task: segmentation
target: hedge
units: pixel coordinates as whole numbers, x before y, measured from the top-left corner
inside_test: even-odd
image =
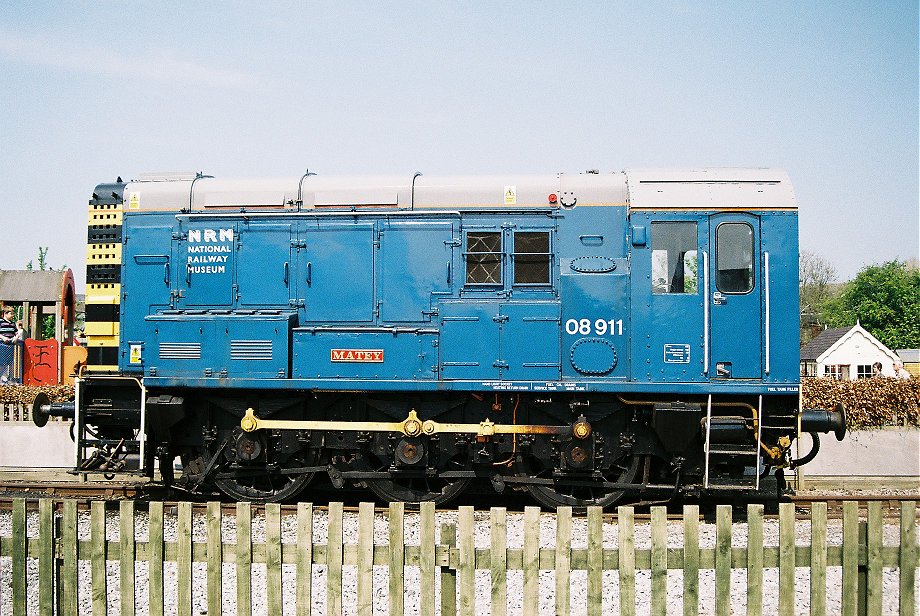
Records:
[[[803,404],[805,408],[815,408],[834,409],[839,402],[846,408],[848,429],[858,429],[875,428],[886,426],[920,426],[920,379],[914,378],[909,379],[879,378],[862,379],[854,381],[825,378],[805,378],[802,383]]]

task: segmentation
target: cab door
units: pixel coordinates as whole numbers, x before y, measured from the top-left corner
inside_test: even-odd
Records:
[[[706,378],[706,350],[707,340],[703,267],[709,236],[708,221],[704,215],[666,212],[632,212],[630,219],[631,224],[632,350],[631,376],[634,381],[663,383],[700,382]]]
[[[711,253],[709,261],[708,297],[710,321],[710,377],[716,379],[758,379],[762,377],[762,282],[760,274],[760,223],[758,217],[747,214],[726,213],[711,215],[709,224]]]

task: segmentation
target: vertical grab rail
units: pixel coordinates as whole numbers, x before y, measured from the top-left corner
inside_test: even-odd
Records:
[[[74,379],[74,413],[73,426],[75,438],[74,439],[74,468],[80,468],[81,454],[80,442],[82,438],[80,427],[81,387],[81,378],[77,375]]]
[[[761,449],[762,427],[762,407],[763,395],[758,396],[757,432],[756,454],[755,481],[755,490],[759,491],[761,471]]]
[[[147,416],[146,403],[146,388],[140,380],[139,382],[141,390],[140,411],[140,431],[138,435],[139,447],[139,471],[146,472],[145,463],[146,458],[145,453],[147,436],[146,423]]]
[[[703,371],[704,375],[708,375],[709,370],[709,309],[709,304],[710,300],[709,293],[709,276],[708,253],[703,250],[703,275],[704,297],[704,327],[703,336],[704,358],[704,364]]]
[[[765,360],[765,374],[770,375],[770,275],[769,252],[764,252],[764,266],[765,272],[764,276],[765,286],[765,351],[766,355]]]

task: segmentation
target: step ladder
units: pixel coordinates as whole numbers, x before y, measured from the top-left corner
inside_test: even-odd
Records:
[[[749,490],[753,488],[755,491],[760,489],[760,478],[762,469],[760,452],[762,431],[762,395],[758,396],[758,403],[756,423],[756,441],[753,445],[712,443],[711,435],[712,421],[712,394],[709,394],[707,400],[706,423],[706,430],[704,448],[705,463],[704,470],[704,489],[714,488],[726,490]],[[714,483],[710,481],[710,465],[712,456],[721,457],[743,457],[748,456],[754,458],[754,482],[749,482],[744,479],[727,482]]]

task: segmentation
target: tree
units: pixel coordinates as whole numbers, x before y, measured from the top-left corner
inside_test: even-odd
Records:
[[[829,325],[837,327],[850,326],[858,322],[890,349],[920,348],[920,270],[905,262],[891,261],[880,265],[872,265],[861,270],[854,280],[847,284],[840,296],[825,303],[823,315]]]
[[[800,255],[799,270],[800,292],[800,317],[802,340],[806,342],[813,337],[820,330],[822,325],[821,313],[824,305],[833,297],[836,286],[834,283],[837,277],[837,270],[826,258],[809,251],[802,251]]]
[[[57,271],[64,272],[67,268],[66,264],[57,269],[48,265],[47,256],[50,247],[44,247],[38,246],[38,266],[37,271]],[[50,339],[54,337],[55,333],[55,319],[54,315],[45,315],[38,327],[41,329],[41,335],[42,339]],[[26,265],[26,269],[30,271],[36,270],[31,259]],[[16,318],[22,318],[21,315]]]
[[[59,271],[63,272],[68,267],[65,265],[57,269],[49,266],[47,260],[47,254],[49,250],[49,247],[44,247],[38,246],[38,271]],[[34,270],[32,259],[26,264],[26,268],[29,272]]]

